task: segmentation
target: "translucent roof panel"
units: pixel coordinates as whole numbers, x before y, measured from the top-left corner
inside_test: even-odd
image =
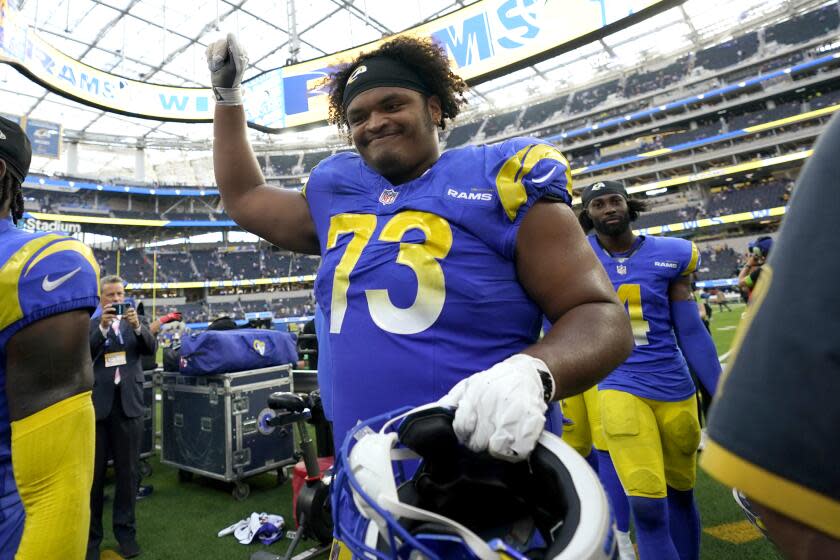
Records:
[[[8,0],[21,8],[21,17],[54,47],[89,66],[130,79],[175,86],[208,87],[204,50],[209,43],[231,31],[246,39],[250,62],[245,78],[285,65],[291,60],[303,61],[379,39],[473,4],[478,0],[240,0]],[[722,41],[760,23],[771,23],[820,4],[821,0],[688,0],[679,6],[605,38],[474,87],[470,97],[471,112],[489,110],[497,113],[523,105],[536,96],[544,96],[582,86],[638,64],[662,64],[699,45]],[[104,143],[109,137],[121,146],[186,147],[208,151],[213,130],[209,124],[168,123],[109,114],[50,93],[9,67],[0,64],[0,104],[3,112],[62,124],[67,139]],[[324,137],[336,141],[335,133],[288,131],[270,137],[252,130],[253,140],[282,147],[298,141],[306,150]],[[43,169],[57,167],[51,161]]]

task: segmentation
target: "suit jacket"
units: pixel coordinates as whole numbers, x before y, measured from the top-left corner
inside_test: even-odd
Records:
[[[94,369],[93,403],[97,422],[108,416],[112,408],[115,388],[114,382],[116,367],[105,367],[105,353],[126,351],[126,364],[118,366],[120,370],[120,384],[122,408],[125,415],[131,418],[142,416],[144,411],[143,388],[144,377],[140,355],[145,354],[155,354],[156,342],[148,327],[141,323],[141,332],[137,336],[128,321],[123,319],[119,324],[119,329],[122,339],[109,327],[107,338],[103,336],[99,326],[100,322],[98,318],[90,320],[90,346]]]

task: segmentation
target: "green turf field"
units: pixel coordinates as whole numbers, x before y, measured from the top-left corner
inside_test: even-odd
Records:
[[[249,479],[251,494],[247,500],[239,503],[233,499],[227,485],[198,477],[191,482],[179,483],[176,470],[161,465],[153,458],[153,475],[144,482],[154,485],[154,494],[137,504],[138,540],[143,550],[142,559],[151,560],[247,560],[254,551],[267,549],[279,554],[285,550],[287,541],[281,541],[269,547],[258,545],[239,545],[232,536],[216,538],[217,531],[256,511],[280,514],[291,520],[290,482],[278,488],[274,475],[263,475]],[[769,544],[746,521],[732,499],[729,491],[700,471],[697,494],[703,525],[702,558],[713,560],[772,560],[780,558]],[[744,306],[734,306],[731,312],[719,312],[716,304],[711,328],[720,354],[728,350]],[[108,501],[104,518],[106,531],[105,548],[115,548],[116,544],[110,533],[110,503]]]

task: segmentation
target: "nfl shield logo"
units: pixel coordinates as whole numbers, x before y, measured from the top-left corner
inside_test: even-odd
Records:
[[[379,198],[379,203],[386,205],[392,204],[396,199],[398,195],[398,191],[394,189],[385,189],[381,194]]]
[[[622,275],[626,275],[627,273],[627,268],[625,265],[621,264],[616,266],[616,270],[618,274]]]

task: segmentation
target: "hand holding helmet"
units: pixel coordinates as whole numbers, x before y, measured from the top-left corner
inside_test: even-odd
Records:
[[[524,354],[517,354],[486,370],[476,373],[456,384],[448,394],[437,402],[442,406],[457,408],[453,426],[459,441],[475,452],[488,451],[492,456],[509,461],[518,461],[526,459],[535,446],[544,425],[547,404],[554,396],[553,380],[546,364],[540,359]]]

